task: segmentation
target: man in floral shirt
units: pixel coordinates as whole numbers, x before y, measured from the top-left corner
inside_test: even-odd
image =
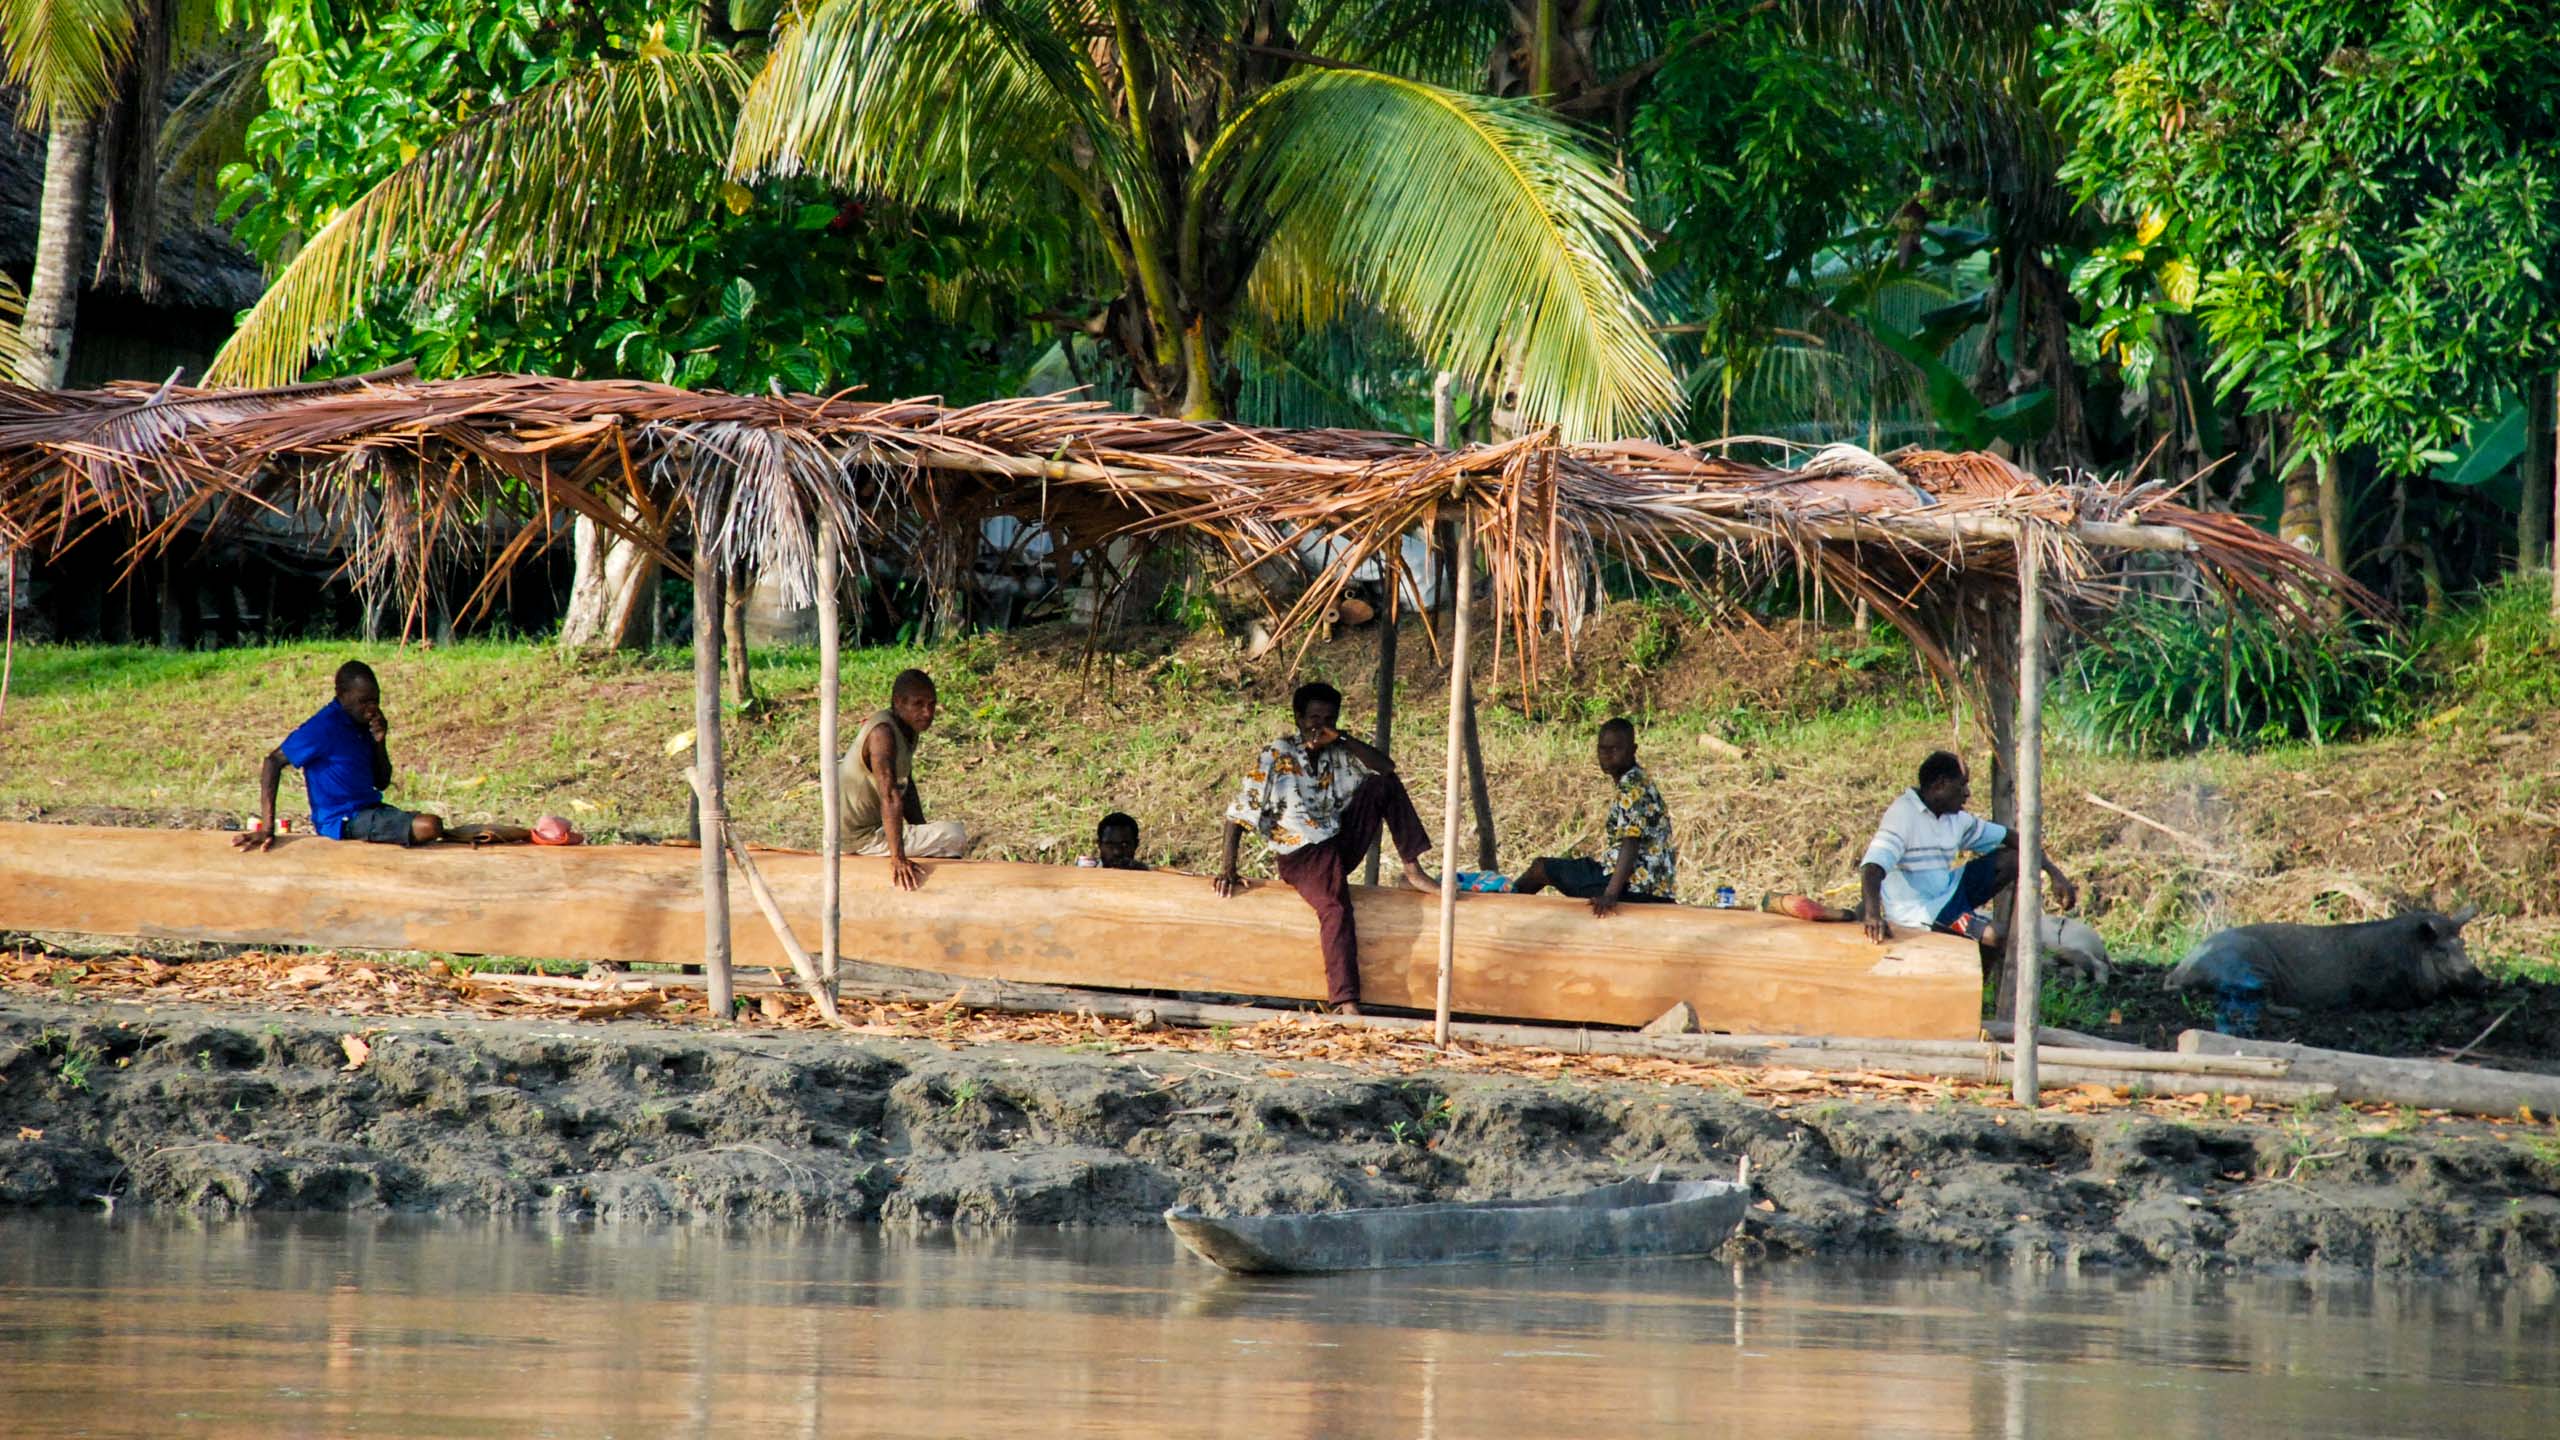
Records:
[[[1516,893],[1532,893],[1551,887],[1567,895],[1589,901],[1595,916],[1606,917],[1622,902],[1674,903],[1676,891],[1676,855],[1667,810],[1658,790],[1636,759],[1635,731],[1630,720],[1615,717],[1601,726],[1596,743],[1596,760],[1615,785],[1604,832],[1612,847],[1599,858],[1560,857],[1535,860],[1514,885]]]
[[[1226,813],[1223,866],[1212,882],[1219,896],[1232,896],[1245,887],[1237,869],[1240,839],[1248,828],[1262,836],[1274,853],[1278,876],[1297,890],[1317,913],[1330,1005],[1337,1013],[1358,1014],[1359,982],[1357,943],[1347,878],[1385,830],[1403,863],[1403,881],[1414,889],[1436,892],[1438,883],[1423,871],[1420,860],[1432,844],[1388,755],[1337,730],[1341,696],[1331,685],[1316,681],[1299,687],[1292,700],[1297,730],[1264,746]]]

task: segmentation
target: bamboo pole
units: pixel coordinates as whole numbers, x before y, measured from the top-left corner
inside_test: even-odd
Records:
[[[723,576],[703,536],[696,536],[694,562],[695,766],[702,780],[698,793],[705,923],[704,965],[714,1023],[729,1024],[734,1017],[730,969],[731,941],[725,846],[725,790],[721,730]]]
[[[746,846],[739,839],[733,827],[723,826],[728,849],[749,889],[750,896],[777,938],[809,998],[829,1022],[842,1023],[836,1001],[826,985],[818,966],[793,933],[778,901]],[[700,772],[689,767],[686,773],[688,783],[699,795],[705,788]]]
[[[1470,1022],[1450,1026],[1452,1039],[1475,1047],[1501,1047],[1585,1056],[1614,1056],[1814,1072],[1848,1077],[1909,1076],[1988,1084],[2006,1080],[2013,1047],[1965,1043],[1789,1036],[1704,1034],[1649,1036],[1630,1032]],[[999,1013],[1062,1014],[1126,1020],[1142,1029],[1235,1027],[1291,1022],[1291,1011],[965,977],[856,963],[846,968],[844,993],[858,999],[896,1003],[943,1003]],[[2307,1077],[2288,1059],[2046,1047],[2041,1052],[2043,1078],[2056,1085],[2098,1084],[2156,1094],[2216,1093],[2275,1101],[2339,1097],[2342,1087],[2322,1077]],[[689,988],[694,977],[666,974],[617,975],[594,981],[570,977],[487,974],[468,977],[466,984],[618,995],[654,988]],[[1418,1036],[1431,1020],[1373,1016],[1317,1018],[1314,1023]],[[775,971],[772,978],[742,976],[744,988],[757,991],[793,988]]]
[[[2030,1108],[2040,1103],[2036,1034],[2040,996],[2041,823],[2043,649],[2041,636],[2043,613],[2037,544],[2024,534],[2017,545],[2020,597],[2018,672],[2019,697],[2015,728],[2015,771],[2018,862],[2010,941],[2013,950],[2016,979],[2014,1030],[2017,1057],[2014,1065],[2015,1099]]]
[[[1387,580],[1391,591],[1380,611],[1381,630],[1378,653],[1376,720],[1372,744],[1380,751],[1391,755],[1395,684],[1398,654],[1398,626],[1394,607],[1393,580],[1391,575]],[[1363,883],[1374,886],[1378,883],[1384,835],[1371,846],[1365,862]]]
[[[1472,528],[1463,511],[1453,523],[1454,623],[1446,764],[1438,964],[1434,1024],[1434,1042],[1444,1046],[1449,1042],[1457,875],[1455,839],[1461,818],[1461,785],[1464,750],[1463,719],[1470,692],[1466,682],[1470,664],[1470,608],[1466,601],[1472,578]]]
[[[835,526],[821,518],[816,561],[816,596],[820,634],[819,727],[820,788],[822,805],[821,852],[823,866],[820,941],[820,969],[831,1003],[836,993],[841,939],[842,881],[841,869],[842,825],[840,759],[840,684],[839,541]]]

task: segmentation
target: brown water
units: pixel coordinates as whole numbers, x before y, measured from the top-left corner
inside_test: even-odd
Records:
[[[2560,1435],[2560,1304],[2511,1289],[2280,1280],[2123,1279],[1863,1266],[1656,1264],[1629,1267],[1421,1272],[1251,1284],[1223,1278],[1154,1234],[1025,1232],[999,1237],[530,1227],[429,1221],[109,1219],[85,1215],[0,1219],[0,1435],[303,1436],[1133,1436],[1410,1437],[2067,1435],[2075,1438]]]

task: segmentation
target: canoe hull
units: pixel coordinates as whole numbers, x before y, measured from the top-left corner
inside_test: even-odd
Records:
[[[0,823],[0,928],[213,941],[670,964],[699,963],[704,935],[698,852],[664,846],[394,848],[288,836],[267,854],[233,852],[224,833]],[[1819,925],[1755,912],[1628,906],[1604,921],[1563,897],[1460,894],[1454,1004],[1463,1013],[1552,1022],[1640,1025],[1687,1000],[1709,1028],[1737,1033],[1971,1039],[1980,1019],[1980,978],[1974,946],[1953,937],[1908,933],[1879,948],[1851,925]],[[1202,877],[993,862],[928,862],[921,890],[895,890],[884,859],[844,861],[844,933],[851,958],[972,978],[1055,985],[1209,991],[1312,1001],[1325,997],[1314,914],[1291,889],[1268,880],[1221,900]],[[1438,897],[1399,888],[1353,886],[1365,1000],[1429,1010],[1436,993]],[[768,851],[758,861],[804,945],[815,949],[822,863],[813,855]],[[735,958],[740,966],[786,967],[786,959],[733,873]]]
[[[1747,1187],[1725,1181],[1631,1181],[1546,1200],[1438,1204],[1292,1215],[1215,1218],[1181,1207],[1165,1212],[1168,1226],[1190,1251],[1234,1274],[1288,1274],[1454,1265],[1556,1264],[1708,1255],[1719,1249],[1741,1221],[1751,1200]]]

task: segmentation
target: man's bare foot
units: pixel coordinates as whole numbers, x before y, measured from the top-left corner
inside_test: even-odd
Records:
[[[1441,888],[1440,881],[1428,874],[1418,862],[1408,861],[1403,864],[1402,873],[1404,883],[1410,888],[1418,891],[1437,894]]]
[[[1363,1013],[1357,1002],[1346,1002],[1330,1007],[1330,1013],[1339,1016],[1358,1017]]]

